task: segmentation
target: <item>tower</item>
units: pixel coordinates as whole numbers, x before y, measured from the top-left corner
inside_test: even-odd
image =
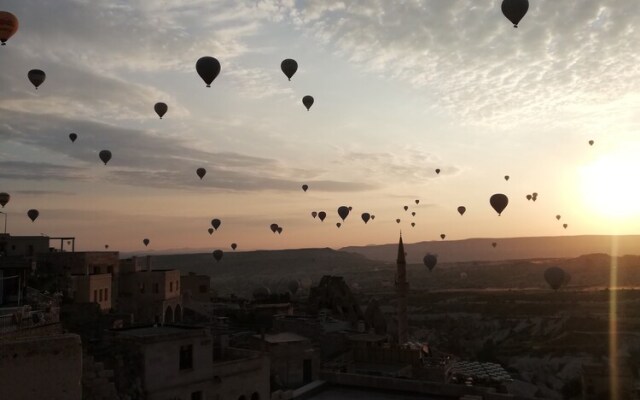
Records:
[[[409,286],[406,277],[406,264],[404,248],[401,233],[398,248],[396,282],[397,306],[398,336],[398,344],[405,344],[408,340],[408,328],[407,305],[407,294]]]

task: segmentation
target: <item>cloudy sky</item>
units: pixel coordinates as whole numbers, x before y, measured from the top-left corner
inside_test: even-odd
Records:
[[[141,250],[143,237],[152,240],[147,250],[228,248],[235,241],[239,249],[317,247],[337,247],[396,241],[401,228],[407,241],[463,238],[583,234],[640,233],[640,3],[636,0],[532,0],[530,9],[517,30],[502,16],[499,0],[316,1],[288,0],[138,0],[116,1],[72,0],[1,0],[0,9],[17,15],[21,28],[0,51],[0,192],[11,193],[7,207],[9,233],[76,237],[80,249]],[[211,88],[207,88],[194,69],[201,56],[216,56],[223,68]],[[507,193],[511,203],[500,218],[490,207],[488,199],[494,193]],[[290,83],[279,69],[284,58],[295,58],[300,66]],[[48,77],[37,92],[26,78],[30,69],[43,69]],[[339,230],[336,209],[343,204],[354,208]],[[153,104],[166,101],[170,109],[161,121],[153,111]],[[114,156],[106,167],[97,157],[101,149],[110,149]],[[222,219],[222,227],[211,236],[207,233],[212,218]],[[315,103],[308,113],[300,101],[304,95],[314,95]],[[25,214],[32,207],[41,212],[34,224]],[[327,211],[325,223],[311,217],[311,211]],[[377,217],[365,225],[359,218],[364,211]],[[271,222],[283,226],[282,236],[270,232]],[[194,171],[201,166],[209,171],[202,181]],[[534,204],[525,197],[534,191],[540,195]],[[468,209],[462,218],[455,209],[462,204]],[[79,135],[74,144],[67,137],[72,131]]]

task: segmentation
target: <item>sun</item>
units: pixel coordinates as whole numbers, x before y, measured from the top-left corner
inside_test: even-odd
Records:
[[[584,204],[592,211],[603,217],[620,220],[640,215],[640,154],[629,149],[625,149],[603,156],[581,170],[582,192]]]

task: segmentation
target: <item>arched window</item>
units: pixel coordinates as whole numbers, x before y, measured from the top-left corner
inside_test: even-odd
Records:
[[[165,324],[172,323],[173,321],[173,311],[171,307],[169,306],[168,306],[165,311],[164,319],[163,323]]]
[[[182,320],[182,312],[180,304],[176,305],[174,312],[174,321],[177,322],[181,322]]]

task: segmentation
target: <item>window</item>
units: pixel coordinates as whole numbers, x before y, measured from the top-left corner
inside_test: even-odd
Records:
[[[173,282],[170,282],[170,292],[173,292]]]
[[[107,268],[107,272],[109,273],[113,273],[113,266],[108,266]]]
[[[101,272],[101,270],[99,266],[94,266],[93,269],[93,273],[96,274],[100,274]]]
[[[99,289],[99,301],[102,302],[103,300],[103,289]]]
[[[94,302],[98,302],[98,291],[96,290],[94,290],[94,294],[93,299]]]
[[[199,288],[199,293],[207,293],[208,289],[207,291],[207,286],[205,285],[200,285]]]
[[[105,288],[104,296],[104,300],[107,301],[109,300],[108,295],[108,288]]]
[[[159,285],[158,283],[154,283],[153,288],[153,293],[159,293]]]
[[[191,392],[191,400],[203,400],[203,392],[201,391]]]
[[[193,345],[184,345],[180,347],[179,362],[179,370],[192,369],[193,367]]]

